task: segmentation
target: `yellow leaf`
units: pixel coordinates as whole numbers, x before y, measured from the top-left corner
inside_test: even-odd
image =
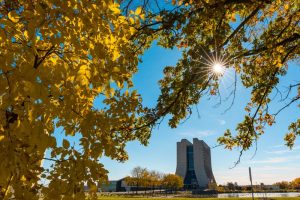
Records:
[[[80,19],[78,19],[78,25],[77,23],[78,27],[83,28],[83,21]]]
[[[25,38],[28,39],[29,37],[28,31],[26,30],[25,29],[24,34]]]
[[[2,141],[5,137],[6,136],[2,135],[0,137],[0,141]]]
[[[111,87],[110,93],[111,97],[113,97],[115,93],[115,90],[112,88]]]
[[[19,16],[16,12],[17,11],[12,11],[8,13],[8,17],[11,21],[16,23],[17,22],[18,22],[20,17]]]
[[[130,30],[129,28],[131,35],[132,35],[136,33],[136,29],[134,27],[130,27]]]
[[[128,97],[129,95],[129,91],[127,89],[125,92],[125,96]]]
[[[113,4],[109,6],[109,9],[115,14],[120,14],[121,12],[119,8],[118,4]]]
[[[94,44],[91,42],[89,45],[90,49],[94,49]]]
[[[75,78],[75,76],[68,76],[67,79],[67,81],[73,82]]]
[[[117,67],[113,67],[113,72],[117,72],[116,73],[120,72],[120,69]]]
[[[139,7],[135,10],[135,15],[140,15],[142,11],[142,7],[141,6]]]
[[[100,86],[95,88],[94,87],[94,92],[95,90],[98,94],[99,93],[103,91],[103,88]]]
[[[40,39],[40,36],[37,36],[36,39],[35,43],[36,41],[37,43]]]
[[[81,65],[78,71],[78,74],[81,75],[86,75],[89,79],[91,76],[90,69],[88,65]]]
[[[58,57],[57,56],[53,56],[49,58],[51,59],[50,60],[53,64],[54,65],[58,64],[57,63]]]
[[[231,19],[234,23],[236,20],[236,18],[234,12],[231,16]]]
[[[113,59],[113,61],[117,60],[120,56],[120,55],[119,51],[115,50],[113,53],[112,61]]]
[[[280,60],[279,62],[277,62],[276,66],[278,67],[282,67],[282,64]]]
[[[277,9],[273,6],[271,6],[269,9],[270,12],[273,12]]]
[[[26,180],[26,178],[23,174],[20,179],[21,181],[25,182]]]
[[[115,90],[112,88],[108,88],[107,90],[106,88],[105,95],[108,99],[109,98],[113,97],[115,93]]]
[[[67,16],[64,17],[66,22],[70,21],[70,18]]]
[[[117,85],[121,90],[124,86],[123,82],[117,81],[116,80]]]
[[[134,24],[135,22],[134,18],[130,17],[129,20],[131,24]]]
[[[159,15],[157,16],[156,16],[155,20],[158,21],[162,21],[162,17]]]
[[[284,51],[285,51],[283,46],[281,46],[277,48],[277,51],[280,53],[284,53]]]

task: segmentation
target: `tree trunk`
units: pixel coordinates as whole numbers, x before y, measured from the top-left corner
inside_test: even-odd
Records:
[[[137,182],[136,189],[136,195],[138,192],[138,188],[139,184]]]
[[[154,196],[154,185],[152,185],[152,196]]]

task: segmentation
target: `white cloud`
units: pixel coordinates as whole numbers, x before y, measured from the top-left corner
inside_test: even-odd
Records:
[[[273,148],[280,148],[285,146],[282,144],[278,145],[273,146]]]
[[[260,171],[273,171],[271,170],[277,171],[281,171],[285,170],[286,171],[295,170],[299,169],[299,167],[291,166],[276,166],[267,165],[263,166],[255,167],[255,170]]]
[[[205,137],[213,135],[216,133],[214,130],[204,130],[200,131],[196,131],[182,132],[179,133],[180,136],[191,137]]]
[[[285,149],[280,150],[266,151],[266,153],[273,154],[284,154],[288,153],[299,152],[296,150],[300,150],[300,146],[296,146],[294,147],[291,149],[290,149],[287,147],[285,147]]]
[[[264,160],[249,161],[249,163],[256,164],[262,163],[261,164],[282,163],[290,162],[295,160],[299,160],[300,156],[298,155],[296,156],[291,156],[275,157],[269,157]]]
[[[225,125],[226,123],[226,121],[224,120],[218,120],[220,125]]]

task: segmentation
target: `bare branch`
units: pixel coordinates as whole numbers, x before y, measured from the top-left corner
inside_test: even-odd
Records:
[[[224,114],[230,110],[234,104],[236,96],[237,84],[237,73],[235,70],[235,78],[234,85],[234,89],[232,93],[233,94],[233,98],[231,104],[223,113]]]
[[[235,162],[233,167],[230,167],[230,169],[233,169],[234,168],[240,163],[242,155],[243,155],[244,149],[242,149],[239,154],[238,160]]]
[[[286,93],[285,97],[281,100],[284,101],[288,98],[290,94],[292,89],[295,87],[300,86],[300,83],[292,85],[291,84],[288,88],[287,95]]]
[[[282,111],[297,101],[300,100],[300,96],[297,96],[295,97],[288,103],[280,109],[274,114],[275,117]]]

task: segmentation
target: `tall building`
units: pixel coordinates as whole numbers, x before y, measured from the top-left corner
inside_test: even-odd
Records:
[[[210,148],[203,140],[199,140],[196,138],[194,138],[192,143],[185,139],[182,139],[181,142],[177,142],[177,163],[176,174],[180,176],[184,179],[184,187],[188,189],[202,189],[207,188],[209,183],[216,183],[212,170],[211,163],[211,155]]]

